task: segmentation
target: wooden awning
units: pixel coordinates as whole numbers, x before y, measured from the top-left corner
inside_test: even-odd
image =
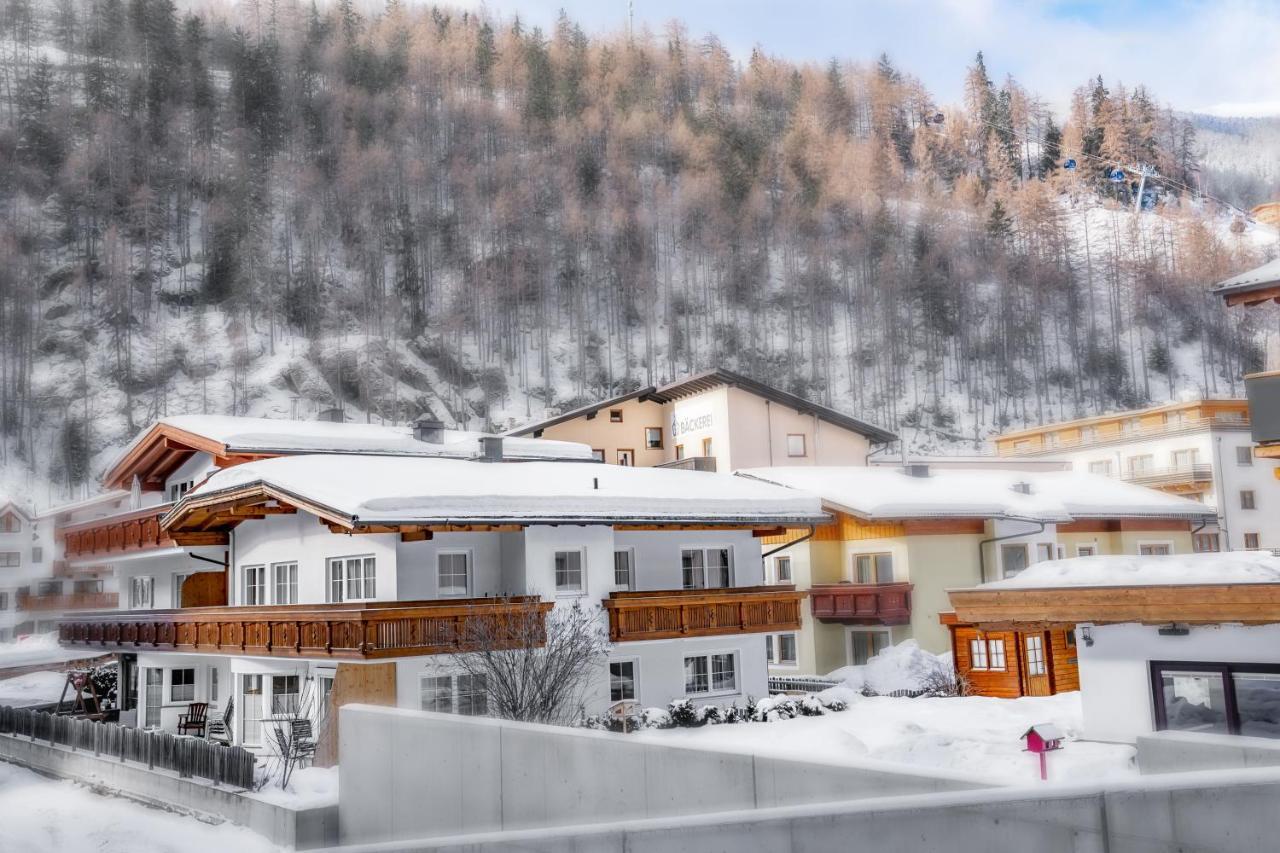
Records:
[[[218,467],[228,467],[268,456],[230,453],[224,443],[164,423],[156,423],[105,474],[103,484],[106,489],[130,489],[136,476],[145,492],[162,490],[166,479],[197,452],[209,453]]]
[[[1175,623],[1198,625],[1229,623],[1258,624],[1280,623],[1280,584],[1249,583],[1245,584],[1197,584],[1150,586],[1120,586],[985,590],[981,588],[949,591],[955,623],[973,625],[985,630],[1031,630],[1043,628],[1066,628],[1079,623],[1107,624],[1132,623],[1157,625]]]

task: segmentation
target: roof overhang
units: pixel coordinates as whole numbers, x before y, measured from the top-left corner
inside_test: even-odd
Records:
[[[1274,300],[1280,303],[1280,258],[1223,281],[1216,285],[1211,292],[1222,297],[1228,306],[1241,305],[1252,305]]]
[[[153,491],[163,489],[165,479],[197,452],[207,452],[218,462],[224,464],[232,460],[228,448],[223,443],[165,423],[157,423],[131,444],[104,475],[103,486],[107,489],[130,489],[136,476],[144,490]]]
[[[948,591],[957,624],[970,624],[985,630],[1026,630],[1067,627],[1080,623],[1103,624],[1132,623],[1154,625],[1174,623],[1204,625],[1228,623],[1257,624],[1280,623],[1280,583],[1242,583],[1121,586],[1074,586],[1043,588],[962,589]]]

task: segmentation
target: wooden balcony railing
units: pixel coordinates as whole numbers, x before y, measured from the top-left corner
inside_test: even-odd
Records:
[[[330,658],[358,660],[464,652],[475,649],[481,639],[486,646],[501,648],[543,642],[546,616],[553,604],[528,597],[314,605],[214,607],[84,614],[62,620],[59,639],[63,646],[127,650],[152,650],[300,658]]]
[[[795,630],[801,626],[800,602],[804,595],[791,586],[762,586],[719,589],[614,592],[603,603],[609,617],[610,638],[613,642]]]
[[[817,585],[811,588],[810,593],[813,616],[819,620],[856,624],[904,625],[910,623],[911,609],[910,597],[913,586],[910,582],[878,584],[839,584]]]
[[[1140,485],[1155,487],[1213,483],[1212,465],[1203,463],[1192,464],[1162,468],[1138,468],[1126,470],[1122,475],[1123,480]]]
[[[74,593],[50,595],[27,595],[19,594],[16,598],[17,609],[28,611],[100,610],[118,607],[118,593],[97,592],[95,593]]]
[[[176,547],[176,543],[161,531],[159,521],[172,505],[165,504],[127,513],[67,526],[58,533],[64,539],[64,559],[75,559],[162,548]],[[219,537],[223,534],[211,534]]]

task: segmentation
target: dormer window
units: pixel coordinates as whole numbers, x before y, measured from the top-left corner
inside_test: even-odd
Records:
[[[0,533],[16,533],[21,531],[22,527],[21,519],[14,512],[7,512],[0,516]]]

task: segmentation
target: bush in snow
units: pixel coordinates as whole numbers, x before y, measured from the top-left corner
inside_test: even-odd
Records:
[[[685,727],[692,727],[702,725],[702,717],[689,699],[679,699],[671,702],[668,707],[670,719],[674,726]]]
[[[801,715],[806,716],[822,716],[826,711],[816,695],[807,695],[802,698],[798,705],[798,709]]]
[[[865,665],[844,667],[829,674],[828,677],[840,680],[849,688],[865,696],[890,695],[924,695],[935,696],[958,695],[959,686],[949,655],[934,655],[920,648],[915,640],[907,640],[885,648]]]
[[[799,716],[818,716],[847,709],[849,692],[844,688],[833,688],[822,693],[796,697],[781,695],[768,697],[758,701],[749,696],[745,708],[734,704],[723,706],[710,705],[696,706],[688,699],[673,700],[666,708],[647,708],[639,714],[623,720],[604,715],[584,717],[580,725],[592,729],[619,732],[646,729],[694,728],[709,725],[721,725],[751,722],[769,722],[792,719]]]

